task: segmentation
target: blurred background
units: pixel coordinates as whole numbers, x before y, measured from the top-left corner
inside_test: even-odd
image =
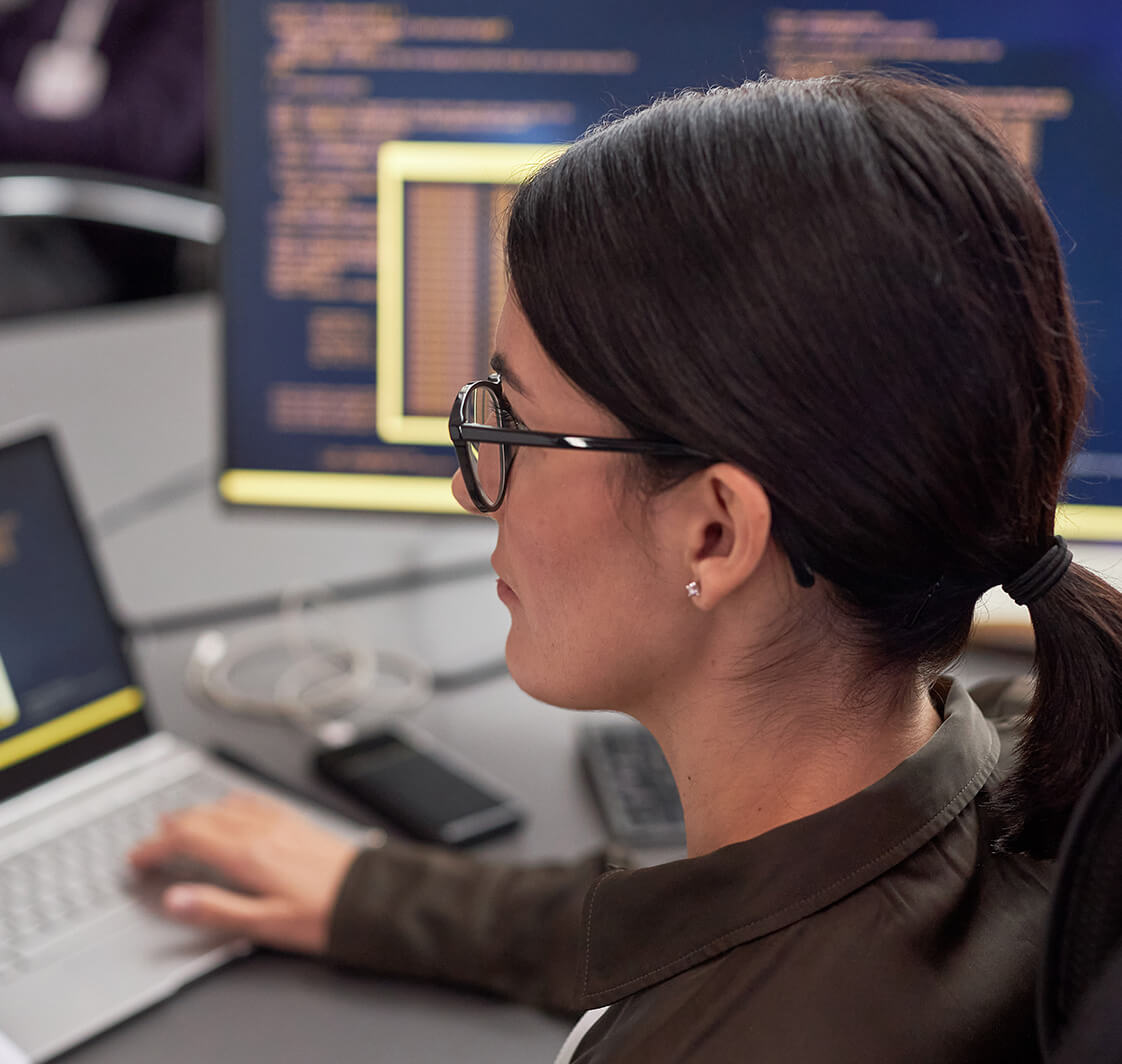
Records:
[[[315,798],[369,820],[311,773],[316,734],[277,719],[231,714],[186,681],[203,633],[274,642],[278,653],[243,676],[246,688],[267,699],[286,665],[284,635],[293,607],[346,640],[420,662],[434,689],[412,720],[497,779],[530,813],[522,831],[483,849],[513,859],[574,856],[614,836],[582,774],[580,721],[523,696],[502,669],[507,613],[494,595],[492,523],[458,514],[447,485],[457,461],[447,438],[448,407],[462,383],[484,375],[504,286],[502,214],[519,180],[593,122],[678,88],[733,84],[766,71],[791,78],[891,64],[946,80],[985,110],[1036,174],[1057,224],[1097,391],[1060,526],[1081,561],[1122,585],[1122,9],[1095,1],[884,0],[876,5],[760,4],[729,0],[592,2],[424,0],[397,6],[356,0],[0,0],[0,425],[9,437],[33,420],[56,434],[116,611],[135,651],[155,721],[206,745],[220,744]],[[339,976],[266,955],[78,1052],[84,1061],[183,1057],[307,1060],[325,1050],[321,1032],[337,1028],[348,1051],[369,1036],[428,1060],[421,1046],[474,1037],[482,1060],[548,1059],[558,1040],[557,1022],[433,988],[387,987],[373,1017],[368,993]],[[974,647],[958,668],[970,681],[1025,672],[1032,662],[1028,616],[997,590],[982,603]],[[375,691],[337,709],[361,731],[385,715]],[[275,1028],[248,1019],[240,1008],[267,1010]],[[190,1037],[167,1038],[168,1022]]]
[[[145,655],[176,646],[152,671],[164,703],[187,704],[181,685],[189,649],[208,627],[276,624],[285,601],[311,596],[326,613],[351,610],[370,618],[389,650],[420,656],[447,686],[501,682],[505,614],[490,590],[490,523],[458,515],[447,485],[456,463],[445,426],[450,402],[463,382],[484,375],[505,283],[501,248],[504,210],[519,180],[591,123],[678,87],[731,84],[765,73],[795,77],[887,65],[921,71],[954,87],[987,113],[1038,178],[1057,222],[1097,389],[1060,524],[1082,560],[1115,581],[1122,579],[1122,240],[1122,15],[1095,2],[974,5],[966,0],[886,0],[874,9],[709,2],[683,9],[667,3],[547,5],[511,0],[492,6],[437,0],[414,4],[175,0],[0,0],[0,417],[6,425],[35,415],[58,432],[121,618]],[[1026,614],[996,590],[982,604],[971,667],[1025,669],[1032,641]],[[304,768],[282,740],[269,756]]]
[[[964,0],[886,0],[875,9],[721,2],[546,5],[520,0],[490,6],[440,0],[417,4],[178,0],[0,0],[0,424],[36,417],[57,432],[119,615],[150,668],[157,708],[182,707],[180,729],[193,727],[200,700],[185,697],[183,680],[197,636],[214,627],[227,635],[283,623],[287,602],[367,627],[361,639],[424,662],[442,691],[502,690],[511,707],[527,702],[502,675],[506,615],[490,585],[491,523],[459,514],[447,486],[457,460],[447,438],[447,409],[463,382],[484,375],[504,290],[503,215],[517,182],[593,122],[676,88],[884,66],[916,70],[949,84],[983,109],[1038,178],[1057,223],[1097,390],[1059,526],[1085,564],[1122,581],[1122,197],[1122,15],[1093,1],[977,5]],[[1026,614],[997,590],[984,600],[967,672],[1024,671],[1032,645]],[[245,743],[299,776],[307,773],[305,742],[240,721]],[[460,740],[489,754],[506,723],[465,728]]]
[[[170,187],[183,196],[211,200],[208,182],[208,133],[212,127],[208,97],[208,51],[204,0],[121,0],[75,3],[65,0],[5,0],[0,5],[0,175],[40,175],[113,181],[142,188]],[[0,269],[5,279],[0,296],[0,316],[13,317],[212,288],[216,277],[212,254],[152,226],[114,224],[111,201],[98,219],[92,197],[86,208],[56,198],[53,207],[69,216],[49,217],[49,193],[24,185],[25,203],[18,202],[19,185],[7,184],[5,215],[22,210],[27,216],[6,216],[0,226]]]

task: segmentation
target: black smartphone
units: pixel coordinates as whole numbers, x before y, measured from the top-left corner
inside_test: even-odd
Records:
[[[471,844],[512,829],[522,823],[523,815],[512,799],[449,752],[440,751],[429,740],[389,729],[365,736],[346,746],[321,750],[315,760],[317,771],[333,784],[392,823],[418,839],[456,846]]]

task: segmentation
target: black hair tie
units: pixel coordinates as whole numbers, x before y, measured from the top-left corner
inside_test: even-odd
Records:
[[[808,564],[803,560],[792,555],[788,555],[789,561],[793,570],[796,581],[799,586],[805,588],[809,588],[813,586],[815,582],[815,574]]]
[[[1019,605],[1025,606],[1037,600],[1047,593],[1064,577],[1074,557],[1062,536],[1054,536],[1053,544],[1032,566],[1019,576],[1003,584],[1003,590]]]

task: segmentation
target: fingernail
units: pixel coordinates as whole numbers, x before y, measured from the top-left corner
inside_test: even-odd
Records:
[[[163,900],[167,910],[176,913],[187,913],[194,907],[196,900],[195,892],[191,888],[180,886],[170,887],[165,893]]]

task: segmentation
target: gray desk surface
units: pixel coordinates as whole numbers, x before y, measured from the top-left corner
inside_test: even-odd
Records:
[[[215,605],[300,584],[344,581],[486,558],[493,544],[492,525],[481,519],[230,512],[220,507],[208,482],[218,456],[218,306],[209,296],[112,309],[0,328],[0,425],[42,414],[58,425],[86,513],[92,515],[106,577],[121,614],[138,623],[187,608]],[[455,990],[356,976],[304,959],[259,952],[182,991],[176,997],[68,1055],[75,1062],[271,1061],[280,1064],[314,1059],[408,1061],[550,1061],[566,1031],[565,1023],[529,1010]],[[574,716],[533,702],[504,678],[435,699],[415,720],[508,784],[533,814],[524,832],[479,851],[500,860],[577,855],[603,842],[601,825],[579,779],[573,750]],[[489,576],[481,576],[356,603],[332,611],[379,646],[416,653],[444,671],[500,657],[507,623]],[[159,719],[173,731],[205,743],[219,739],[291,781],[315,789],[306,772],[307,741],[285,726],[229,718],[195,707],[183,692],[181,679],[195,632],[140,638],[135,652]],[[170,504],[122,528],[123,505],[173,477],[183,489]],[[1023,667],[1023,660],[995,655],[967,662],[970,679]]]

